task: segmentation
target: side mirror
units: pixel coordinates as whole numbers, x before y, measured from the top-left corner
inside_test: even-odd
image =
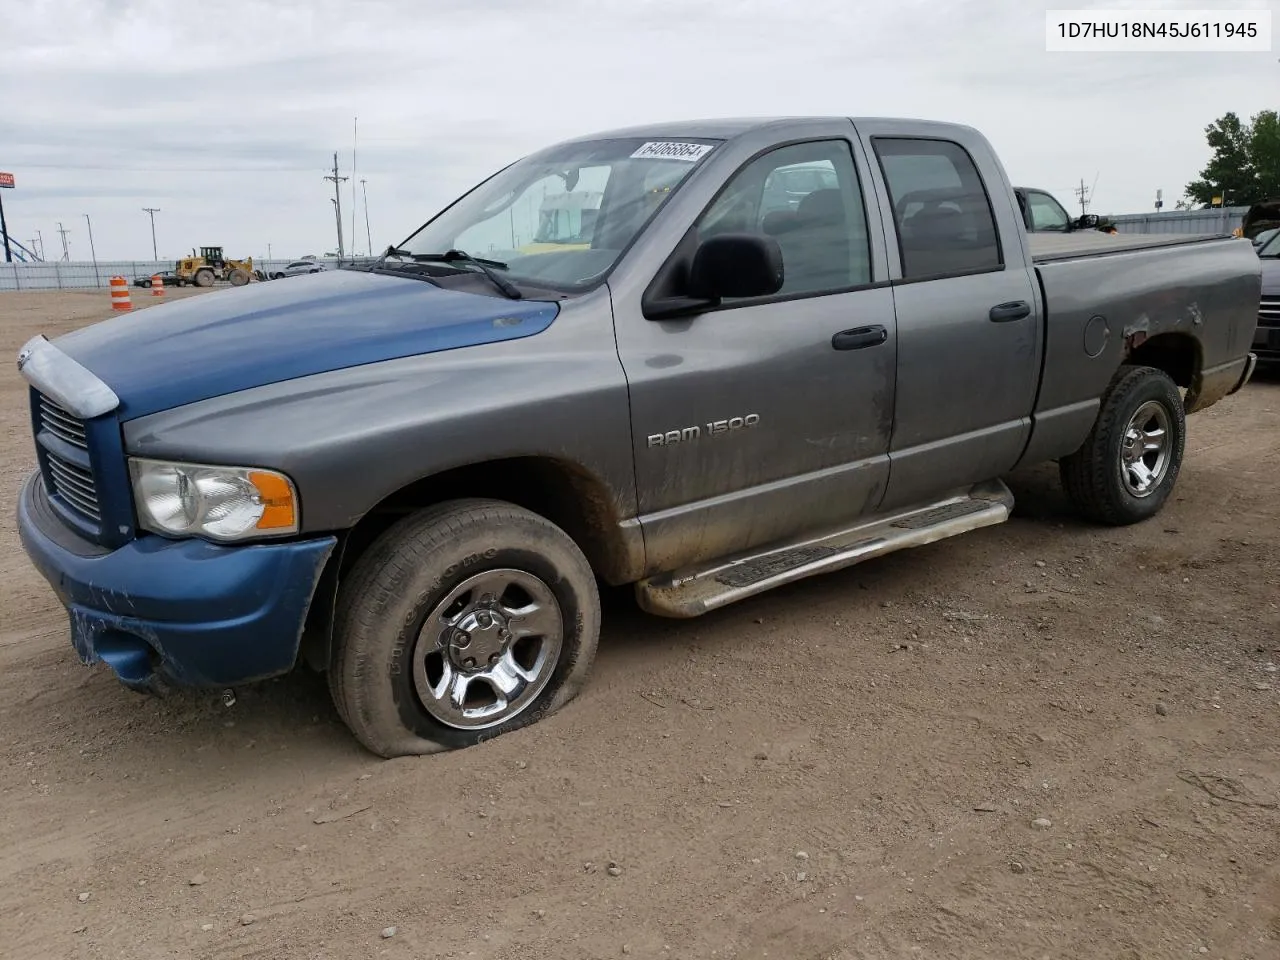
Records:
[[[1076,223],[1078,228],[1083,229],[1088,229],[1097,228],[1100,223],[1100,217],[1095,214],[1085,214],[1077,219]]]
[[[781,250],[775,238],[763,234],[747,233],[731,233],[711,237],[701,243],[695,252],[689,275],[689,295],[694,298],[715,301],[723,299],[767,296],[779,292],[784,282],[784,268]]]

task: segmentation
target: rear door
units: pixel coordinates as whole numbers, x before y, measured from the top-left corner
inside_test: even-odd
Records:
[[[1038,296],[1010,183],[983,137],[970,130],[946,125],[892,121],[859,121],[859,132],[876,165],[882,215],[894,227],[889,253],[898,328],[897,379],[894,423],[890,447],[891,475],[884,508],[918,503],[942,491],[997,477],[1016,463],[1029,437],[1031,413],[1039,381],[1042,343]]]
[[[728,156],[721,156],[716,188],[691,208],[688,194],[667,215],[669,260],[639,277],[611,279],[619,353],[629,383],[640,518],[651,570],[663,570],[790,537],[800,531],[857,516],[878,506],[887,479],[896,343],[892,296],[888,287],[882,233],[870,228],[862,186],[869,174],[850,123],[805,124],[802,137],[780,145],[771,137],[735,141]],[[693,243],[722,232],[772,233],[782,248],[786,281],[775,296],[733,301],[680,320],[650,320],[643,314],[642,295]]]

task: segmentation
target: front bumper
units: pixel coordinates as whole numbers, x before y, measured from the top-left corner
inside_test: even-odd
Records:
[[[30,476],[20,495],[17,518],[23,548],[69,612],[71,640],[84,663],[106,662],[125,685],[140,689],[151,689],[159,678],[183,686],[231,686],[285,673],[294,666],[306,617],[317,582],[336,543],[335,536],[283,543],[222,546],[195,539],[174,541],[156,536],[139,538],[111,551],[81,539],[59,520],[50,507],[39,473]]]

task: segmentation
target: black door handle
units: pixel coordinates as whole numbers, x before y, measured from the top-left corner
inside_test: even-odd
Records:
[[[837,350],[853,350],[882,344],[888,340],[888,331],[883,325],[871,325],[838,332],[832,338],[832,347]]]
[[[989,319],[993,322],[1008,322],[1020,320],[1030,315],[1032,311],[1031,305],[1025,301],[1014,301],[999,304],[991,308],[989,312]]]

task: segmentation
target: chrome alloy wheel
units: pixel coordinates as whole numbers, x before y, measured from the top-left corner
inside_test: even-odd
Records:
[[[563,644],[564,628],[560,606],[550,588],[539,577],[517,569],[492,569],[471,576],[453,589],[429,614],[414,645],[413,664],[415,689],[424,708],[439,722],[453,728],[473,730],[497,726],[522,712],[543,691],[555,670]]]
[[[1138,407],[1125,429],[1120,446],[1120,470],[1126,488],[1133,497],[1143,498],[1155,491],[1164,480],[1171,462],[1170,447],[1172,442],[1170,416],[1164,405],[1156,401],[1147,401]]]

